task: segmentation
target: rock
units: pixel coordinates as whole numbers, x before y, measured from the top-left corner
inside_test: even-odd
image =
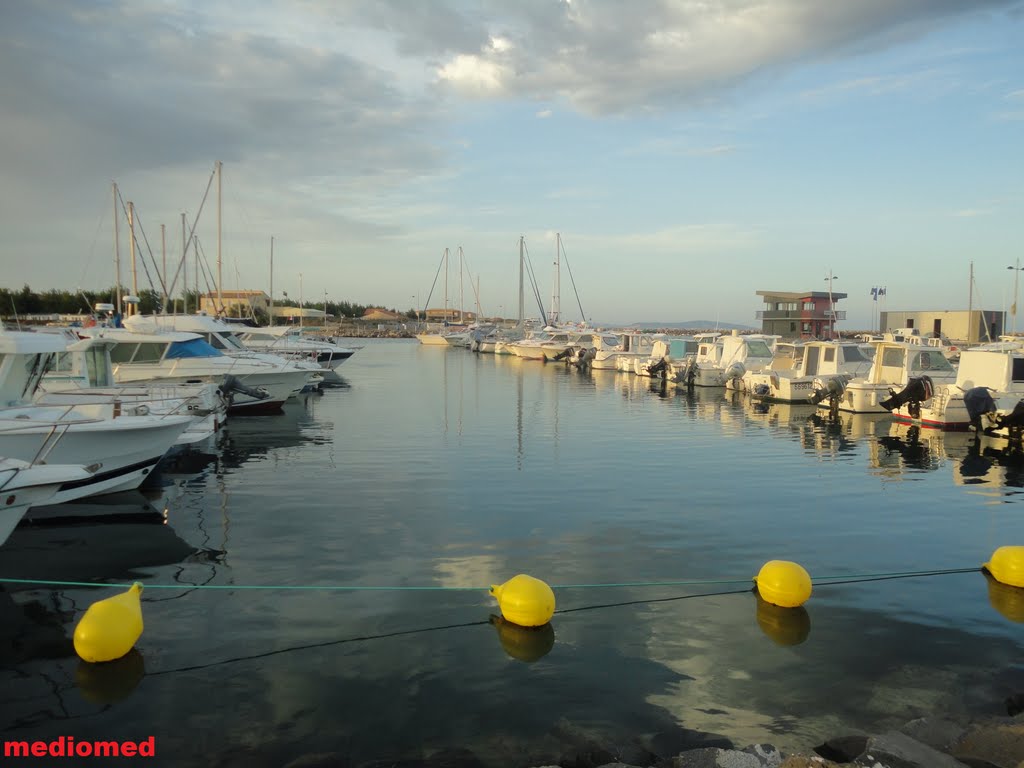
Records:
[[[904,734],[935,749],[949,753],[950,747],[962,737],[966,730],[963,725],[947,719],[927,717],[913,720],[907,723],[898,730]]]
[[[347,768],[349,764],[347,758],[340,753],[334,752],[329,753],[314,753],[301,756],[287,763],[283,768]]]
[[[983,724],[971,728],[949,748],[950,753],[963,762],[972,765],[969,761],[974,760],[975,766],[988,764],[997,768],[1018,768],[1024,761],[1024,722],[1010,722]]]
[[[852,761],[855,765],[871,768],[965,768],[965,764],[951,756],[939,751],[904,734],[895,731],[891,731],[881,735],[868,737],[864,752]]]
[[[779,768],[840,768],[839,764],[817,755],[811,756],[794,755],[788,757],[780,764]]]
[[[778,768],[782,763],[782,754],[772,745],[752,745],[741,750],[713,748],[701,748],[681,753],[665,764],[671,768]]]

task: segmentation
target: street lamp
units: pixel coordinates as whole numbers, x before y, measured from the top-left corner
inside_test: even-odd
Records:
[[[1014,279],[1014,301],[1011,310],[1013,317],[1013,333],[1016,334],[1017,329],[1016,325],[1017,319],[1017,313],[1019,274],[1021,270],[1019,257],[1015,261],[1015,266],[1007,266],[1006,268],[1015,272]]]
[[[834,338],[835,333],[834,329],[835,319],[835,315],[834,302],[832,294],[832,281],[838,279],[838,276],[834,275],[830,269],[829,273],[824,279],[828,282],[828,286],[830,313],[830,332],[829,339]]]

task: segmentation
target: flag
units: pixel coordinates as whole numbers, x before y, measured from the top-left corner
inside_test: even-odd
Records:
[[[886,293],[886,288],[882,287],[878,289],[878,296],[884,296]]]
[[[874,301],[877,301],[878,292],[878,288],[876,287],[872,287],[871,292]]]

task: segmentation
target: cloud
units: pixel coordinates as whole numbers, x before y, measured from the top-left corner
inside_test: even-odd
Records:
[[[478,33],[471,49],[460,49],[446,56],[438,69],[439,79],[464,95],[548,100],[559,98],[592,115],[626,113],[639,108],[655,111],[704,100],[722,88],[770,71],[786,69],[802,61],[879,48],[923,36],[953,17],[1013,6],[1015,0],[988,0],[967,5],[950,0],[917,0],[896,4],[877,0],[859,3],[824,3],[794,0],[694,3],[646,2],[641,11],[629,4],[588,0],[581,2],[487,3],[486,36]],[[499,48],[490,42],[499,38],[507,43]]]
[[[545,109],[539,111],[535,113],[535,116],[540,119],[544,119],[549,118],[553,115],[553,111],[550,109]]]

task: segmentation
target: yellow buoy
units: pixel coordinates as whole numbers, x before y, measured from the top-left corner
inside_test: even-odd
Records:
[[[541,626],[549,622],[555,610],[555,598],[552,589],[544,581],[520,573],[501,585],[491,585],[490,592],[496,597],[503,617],[511,623],[526,627],[534,627]]]
[[[804,642],[809,636],[811,625],[809,614],[803,606],[792,608],[785,608],[772,604],[757,595],[756,618],[758,626],[767,637],[780,646],[793,646]]]
[[[992,555],[989,562],[984,564],[984,568],[998,581],[1004,584],[1015,587],[1024,587],[1024,546],[1004,546],[997,549]]]
[[[143,622],[140,601],[142,585],[137,582],[125,592],[96,602],[89,607],[75,628],[73,640],[75,649],[81,659],[88,662],[105,662],[123,657],[131,650],[143,631]]]
[[[806,570],[798,564],[790,561],[773,560],[766,563],[754,579],[758,593],[766,602],[779,606],[789,608],[800,606],[811,596],[812,588],[811,578]]]
[[[514,659],[529,663],[535,662],[550,652],[554,648],[555,636],[553,626],[549,623],[536,627],[526,627],[514,624],[499,616],[492,615],[489,622],[495,627],[501,644],[507,655]]]

